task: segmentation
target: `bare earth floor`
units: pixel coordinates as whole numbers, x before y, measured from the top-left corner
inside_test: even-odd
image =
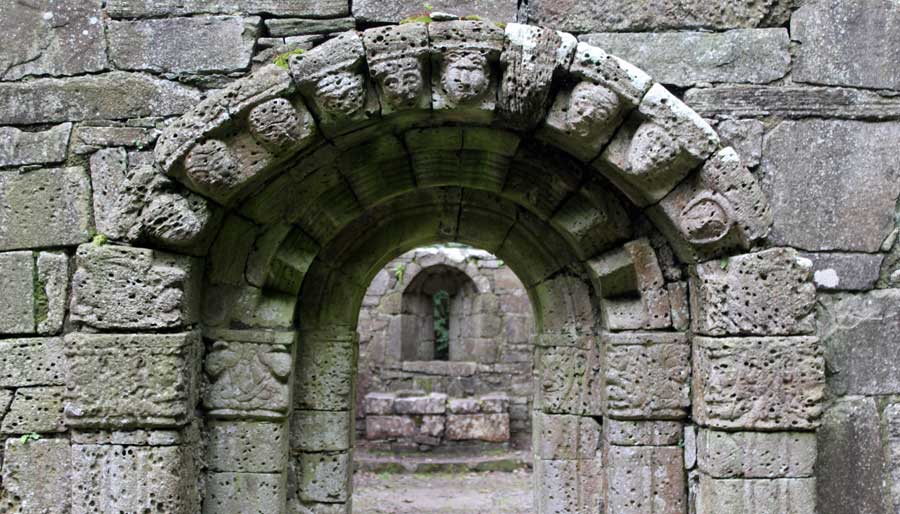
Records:
[[[439,473],[399,474],[358,472],[354,477],[353,514],[527,514],[532,512],[532,491],[531,472],[527,470],[518,470],[513,472]]]

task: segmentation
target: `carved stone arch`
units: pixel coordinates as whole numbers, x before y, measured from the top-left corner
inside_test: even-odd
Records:
[[[356,338],[355,327],[364,290],[375,273],[395,255],[423,244],[459,240],[503,257],[527,287],[536,313],[535,509],[538,513],[685,513],[688,491],[683,451],[696,438],[711,463],[690,486],[700,514],[726,496],[738,506],[758,475],[783,477],[798,503],[813,502],[814,480],[808,461],[783,471],[780,455],[808,455],[806,432],[817,426],[824,383],[822,354],[812,333],[813,294],[809,264],[790,249],[751,250],[765,238],[773,219],[756,180],[698,115],[636,67],[565,34],[531,26],[457,21],[350,31],[290,60],[289,71],[269,65],[219,91],[170,125],[159,139],[154,156],[168,195],[179,197],[173,179],[193,192],[161,204],[157,185],[142,186],[146,199],[132,240],[156,249],[86,245],[79,250],[71,319],[86,330],[66,340],[71,367],[67,421],[77,431],[113,425],[125,429],[181,429],[195,420],[199,332],[161,337],[151,352],[137,356],[141,341],[114,334],[91,335],[90,330],[126,329],[156,331],[198,326],[206,340],[201,407],[208,427],[204,513],[271,512],[349,512],[349,480]],[[102,396],[102,382],[135,380],[162,394],[110,402]],[[172,377],[131,376],[138,358],[167,363]],[[173,499],[170,512],[196,512],[195,499],[176,488],[160,494]],[[132,287],[131,301],[108,310],[106,287]],[[753,464],[754,449],[761,445],[777,460],[775,471]],[[749,468],[716,458],[723,444]],[[179,387],[162,391],[164,378]],[[151,309],[152,325],[140,321]]]

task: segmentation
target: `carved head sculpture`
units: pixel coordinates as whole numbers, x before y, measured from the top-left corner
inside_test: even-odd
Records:
[[[322,110],[332,115],[338,115],[351,116],[363,108],[366,97],[365,82],[363,77],[359,74],[348,71],[339,71],[323,76],[317,81],[316,98],[317,103]]]
[[[424,87],[423,68],[420,59],[413,57],[403,57],[397,59],[379,62],[372,65],[373,74],[378,81],[384,96],[384,100],[396,109],[414,107]]]
[[[566,112],[566,123],[570,132],[579,137],[586,138],[590,137],[597,129],[605,126],[616,117],[621,107],[621,100],[610,88],[584,81],[577,84],[572,91],[569,100],[568,108]]]
[[[631,141],[628,154],[629,172],[634,175],[646,175],[667,167],[678,157],[680,150],[678,145],[667,131],[658,125],[646,121],[638,127]]]
[[[477,99],[485,93],[490,83],[490,74],[487,58],[480,52],[452,51],[445,56],[442,66],[442,86],[450,100],[456,103],[462,103]]]
[[[336,37],[303,54],[291,56],[289,61],[290,73],[306,97],[312,100],[319,115],[326,120],[344,118],[351,118],[365,107],[367,96],[367,81],[364,72],[365,55],[362,40],[356,32],[349,32]]]
[[[700,194],[683,208],[680,215],[682,230],[690,242],[697,244],[703,244],[715,242],[725,237],[729,232],[734,224],[733,217],[730,213],[728,200],[720,195],[707,191]]]
[[[193,147],[185,158],[185,171],[187,175],[193,182],[206,188],[221,189],[228,188],[238,181],[238,166],[226,144],[221,141],[212,139],[204,142]]]

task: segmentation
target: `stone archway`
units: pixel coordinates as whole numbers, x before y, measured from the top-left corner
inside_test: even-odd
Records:
[[[156,147],[157,167],[191,192],[150,171],[134,186],[141,191],[137,240],[154,249],[82,246],[74,286],[73,320],[90,329],[125,326],[150,333],[199,323],[200,332],[148,336],[75,334],[66,340],[70,364],[68,423],[79,431],[99,428],[180,429],[193,423],[202,359],[206,465],[204,512],[349,512],[356,326],[362,296],[373,275],[391,258],[420,244],[460,240],[503,257],[529,289],[537,319],[535,408],[536,506],[538,513],[685,513],[690,495],[698,514],[768,510],[813,513],[815,499],[811,453],[824,385],[823,362],[811,321],[814,298],[808,264],[787,248],[748,253],[768,232],[772,217],[755,179],[700,117],[639,69],[569,35],[524,25],[455,21],[407,24],[346,33],[290,61],[289,71],[270,65],[205,100],[167,129]],[[198,501],[181,482],[162,485],[162,511],[191,513]],[[136,307],[103,303],[110,279],[127,284],[145,301]],[[163,465],[188,469],[197,438],[185,434]],[[110,402],[106,382],[144,384],[140,398],[124,395]],[[147,375],[107,365],[111,360],[138,361],[159,371]],[[88,486],[79,502],[105,505]],[[697,448],[706,466],[692,471],[694,456],[683,448]]]

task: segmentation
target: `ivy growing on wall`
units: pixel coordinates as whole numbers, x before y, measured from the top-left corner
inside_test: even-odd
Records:
[[[450,294],[445,290],[440,290],[433,295],[434,343],[434,360],[449,360],[449,338]]]

